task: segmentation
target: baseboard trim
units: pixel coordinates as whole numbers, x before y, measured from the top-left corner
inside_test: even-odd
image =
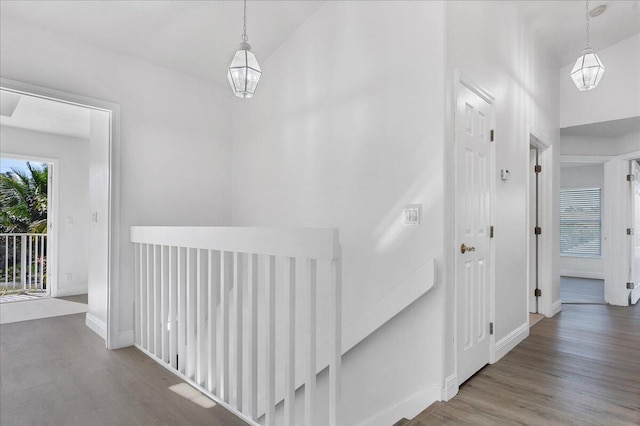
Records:
[[[514,348],[527,337],[529,336],[529,325],[528,321],[527,321],[503,338],[499,340],[496,344],[495,352],[496,356],[495,362],[499,361],[500,359]]]
[[[135,338],[133,329],[128,331],[120,332],[118,335],[116,345],[114,349],[124,348],[125,347],[133,346]]]
[[[441,390],[441,401],[448,401],[454,397],[459,392],[459,387],[457,381],[457,377],[454,373],[445,379],[444,387]]]
[[[551,313],[550,317],[552,317],[554,316],[561,311],[562,305],[562,301],[560,300],[556,300],[558,301],[553,302],[551,306]]]
[[[358,426],[387,426],[393,424],[402,418],[412,419],[433,403],[439,401],[442,389],[437,386],[431,386],[415,393],[408,398],[392,406],[381,411],[361,422],[357,423]]]
[[[560,273],[561,277],[573,277],[577,278],[596,279],[604,279],[604,273],[584,271],[574,270],[561,270]]]
[[[68,286],[61,288],[59,287],[56,292],[56,297],[62,297],[78,295],[87,294],[88,292],[88,288],[87,284],[80,284],[76,285]]]
[[[91,313],[87,312],[85,324],[88,327],[97,334],[103,339],[106,340],[106,323],[95,316]]]

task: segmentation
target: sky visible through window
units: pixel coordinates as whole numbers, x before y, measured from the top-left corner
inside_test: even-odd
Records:
[[[5,173],[11,171],[15,169],[26,171],[28,166],[26,166],[27,160],[21,160],[11,159],[3,157],[0,157],[0,173]]]

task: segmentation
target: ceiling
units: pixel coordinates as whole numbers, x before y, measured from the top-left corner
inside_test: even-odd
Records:
[[[153,64],[207,80],[226,84],[226,70],[242,32],[242,3],[238,1],[4,1],[0,1],[0,16],[79,39]],[[572,63],[584,45],[584,1],[514,1],[548,46],[549,52],[560,67]],[[249,40],[259,61],[263,62],[307,19],[325,2],[308,0],[287,1],[248,1],[248,30]],[[592,1],[592,7],[607,3],[608,9],[603,15],[592,19],[592,43],[594,48],[601,49],[640,32],[640,1]]]
[[[582,125],[563,128],[560,130],[562,136],[582,136],[591,137],[614,138],[622,136],[633,132],[640,131],[640,117],[629,117],[629,118],[593,123]]]
[[[559,66],[564,66],[573,64],[584,47],[585,39],[585,1],[564,1],[527,1],[517,2],[532,27],[546,45]],[[617,1],[591,0],[588,8],[592,10],[600,5],[607,5],[607,10],[601,15],[590,19],[590,33],[591,45],[597,51],[630,37],[640,32],[640,1]]]
[[[0,16],[75,38],[166,68],[178,71],[195,77],[226,84],[226,70],[241,39],[243,24],[243,4],[239,1],[66,1],[4,1],[0,1]],[[247,7],[247,32],[252,49],[260,62],[271,55],[300,25],[319,8],[323,1],[249,1]]]
[[[16,93],[0,89],[0,125],[74,137],[88,139],[90,135],[90,110],[87,108],[48,99]]]

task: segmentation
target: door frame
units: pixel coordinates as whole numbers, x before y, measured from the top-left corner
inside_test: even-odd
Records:
[[[59,235],[58,231],[59,181],[56,176],[59,174],[59,160],[54,158],[20,154],[16,154],[9,151],[0,151],[0,157],[34,162],[47,163],[50,167],[48,168],[47,205],[47,283],[48,296],[57,297],[59,277],[58,276],[58,243]]]
[[[496,145],[499,140],[499,134],[496,130],[496,114],[495,97],[480,85],[456,68],[454,74],[452,93],[452,148],[451,153],[452,165],[451,169],[452,173],[448,193],[451,198],[452,215],[445,215],[446,228],[452,230],[454,236],[446,247],[444,258],[448,258],[447,264],[451,270],[453,293],[452,291],[453,333],[452,345],[453,355],[453,377],[447,377],[444,384],[443,399],[447,400],[458,392],[459,385],[457,379],[459,370],[458,349],[459,340],[457,335],[458,325],[458,286],[456,270],[455,212],[456,207],[456,180],[455,176],[457,147],[458,141],[456,135],[457,104],[459,92],[459,86],[462,85],[490,104],[490,128],[494,130],[495,139],[490,148],[491,156],[489,167],[492,171],[490,181],[490,223],[495,224],[496,186]],[[495,239],[491,238],[489,242],[490,267],[489,290],[489,321],[494,324],[494,333],[489,335],[489,363],[494,363],[496,359],[495,320]]]
[[[538,177],[538,223],[543,231],[538,237],[538,287],[542,292],[538,302],[538,313],[551,317],[560,311],[562,305],[557,301],[553,301],[553,294],[554,278],[552,269],[554,248],[553,215],[554,200],[550,194],[553,194],[553,154],[551,146],[546,138],[542,137],[535,129],[528,128],[529,147],[535,147],[538,151],[538,163],[541,167],[542,171]],[[530,301],[533,296],[531,292],[531,254],[532,234],[533,226],[530,215],[531,207],[530,203],[531,195],[531,178],[529,156],[527,156],[526,162],[527,177],[527,218],[526,222],[527,258],[527,275],[526,298],[527,320],[528,322]]]
[[[120,267],[120,161],[120,106],[114,103],[62,91],[0,77],[0,88],[13,92],[67,103],[108,113],[110,117],[109,156],[109,191],[108,226],[108,247],[109,254],[107,276],[107,315],[105,341],[106,349],[113,349],[130,345],[127,335],[120,339],[119,330],[119,323],[120,311],[118,290]]]

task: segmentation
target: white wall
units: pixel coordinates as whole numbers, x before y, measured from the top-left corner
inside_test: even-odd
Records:
[[[597,188],[601,188],[601,202],[603,207],[607,201],[604,191],[604,164],[600,164],[577,166],[562,166],[560,179],[561,189],[574,189]],[[562,276],[568,276],[599,279],[604,279],[604,264],[607,260],[603,257],[599,258],[591,258],[575,257],[563,255],[560,262],[560,272]],[[603,247],[605,242],[601,241]]]
[[[66,295],[87,293],[88,243],[89,216],[88,200],[89,188],[88,184],[89,166],[89,142],[85,139],[39,132],[4,126],[0,126],[1,153],[5,153],[54,159],[59,160],[54,174],[59,181],[58,216],[58,295]],[[71,281],[66,279],[67,272],[72,275]]]
[[[227,87],[220,87],[82,42],[2,18],[0,24],[0,73],[2,77],[117,103],[121,108],[121,157],[113,160],[119,163],[121,174],[121,218],[120,276],[114,279],[120,290],[120,308],[119,328],[125,345],[133,342],[133,253],[129,240],[129,226],[137,225],[229,225],[231,217],[231,113],[227,103],[232,96]]]
[[[498,356],[527,335],[528,308],[527,299],[528,260],[527,245],[528,187],[530,132],[534,131],[537,137],[550,146],[543,154],[548,161],[545,177],[548,200],[555,200],[551,192],[557,192],[559,130],[558,126],[557,69],[549,60],[544,47],[537,44],[519,13],[517,2],[446,2],[447,48],[447,80],[456,68],[489,91],[496,99],[496,157],[495,245],[495,339],[499,349]],[[559,299],[559,280],[557,276],[559,253],[550,249],[545,255],[546,269],[540,272],[542,285],[552,292],[542,294],[547,307]],[[550,202],[542,214],[548,234],[553,236],[556,228],[557,206]],[[453,374],[453,355],[447,345],[445,375]],[[452,312],[454,302],[452,278],[448,278],[449,288],[447,304]],[[453,338],[453,317],[446,317],[447,330],[445,342]],[[499,180],[499,169],[509,169],[511,173],[510,181]],[[449,174],[449,187],[453,188],[453,176]],[[453,235],[453,227],[446,229],[447,235]],[[450,134],[449,145],[454,140]],[[453,272],[451,262],[449,271]]]
[[[563,135],[561,138],[561,155],[567,155],[604,156],[613,156],[625,154],[637,151],[640,151],[640,131],[636,131],[617,137],[601,137],[583,136]]]
[[[640,116],[640,51],[640,34],[638,34],[601,50],[595,43],[594,47],[605,67],[605,72],[598,87],[592,90],[583,92],[578,91],[570,77],[570,72],[574,64],[568,64],[560,69],[560,127],[566,127],[625,118],[629,117]],[[576,51],[576,60],[580,52]]]
[[[277,52],[263,63],[264,76],[252,101],[234,100],[233,223],[239,225],[339,227],[344,256],[344,326],[348,326],[431,258],[443,261],[443,130],[444,109],[443,74],[443,5],[438,2],[327,2],[288,39]],[[400,407],[399,417],[385,419],[390,425],[401,417],[414,415],[440,395],[442,352],[443,287],[439,281],[438,286],[344,357],[343,424],[354,425],[370,416],[382,416],[368,423],[385,422],[383,411]],[[421,226],[402,226],[402,206],[411,203],[423,203],[424,220]]]

